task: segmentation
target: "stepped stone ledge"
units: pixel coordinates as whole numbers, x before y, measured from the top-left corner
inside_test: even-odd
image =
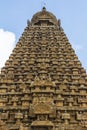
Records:
[[[9,58],[6,62],[4,67],[1,69],[0,78],[0,130],[87,130],[87,76],[86,72],[78,58],[64,31],[61,25],[61,21],[55,17],[52,13],[47,11],[45,7],[43,7],[42,11],[35,13],[32,18],[31,21],[27,20],[27,26],[24,31],[18,42],[12,52]]]

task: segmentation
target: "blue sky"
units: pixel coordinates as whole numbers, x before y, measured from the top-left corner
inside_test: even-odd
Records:
[[[61,19],[61,24],[68,38],[80,60],[84,68],[87,70],[87,0],[7,0],[9,1],[4,0],[0,0],[0,40],[1,38],[0,43],[0,67],[2,67],[7,59],[22,33],[23,33],[25,27],[26,27],[28,18],[30,21],[32,17],[36,12],[37,12],[41,10],[44,2],[46,3],[46,7],[48,11],[52,12],[57,18],[57,19]]]

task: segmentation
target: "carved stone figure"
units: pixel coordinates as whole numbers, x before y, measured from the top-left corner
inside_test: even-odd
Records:
[[[4,67],[2,68],[0,76],[0,130],[76,130],[87,130],[87,75],[85,69],[83,68],[65,34],[60,24],[60,20],[58,20],[52,13],[47,11],[46,8],[43,8],[42,11],[35,13],[30,21],[28,21],[27,26],[24,31],[12,53],[9,58],[6,62]]]

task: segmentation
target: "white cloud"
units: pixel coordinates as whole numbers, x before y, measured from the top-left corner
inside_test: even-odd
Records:
[[[82,46],[77,44],[74,44],[72,45],[75,50],[78,51],[82,50],[84,48]]]
[[[3,67],[6,61],[9,57],[9,56],[11,53],[14,47],[16,38],[15,39],[15,34],[11,32],[7,31],[3,30],[5,29],[0,29],[0,68]]]

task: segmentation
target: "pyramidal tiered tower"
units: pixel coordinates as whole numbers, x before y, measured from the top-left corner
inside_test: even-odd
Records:
[[[4,67],[2,68],[0,76],[0,129],[7,130],[87,130],[87,77],[86,73],[68,40],[60,24],[60,20],[57,20],[55,16],[44,8],[41,11],[35,14],[30,23],[28,20],[28,24],[24,31],[15,48],[9,58],[6,62]]]

